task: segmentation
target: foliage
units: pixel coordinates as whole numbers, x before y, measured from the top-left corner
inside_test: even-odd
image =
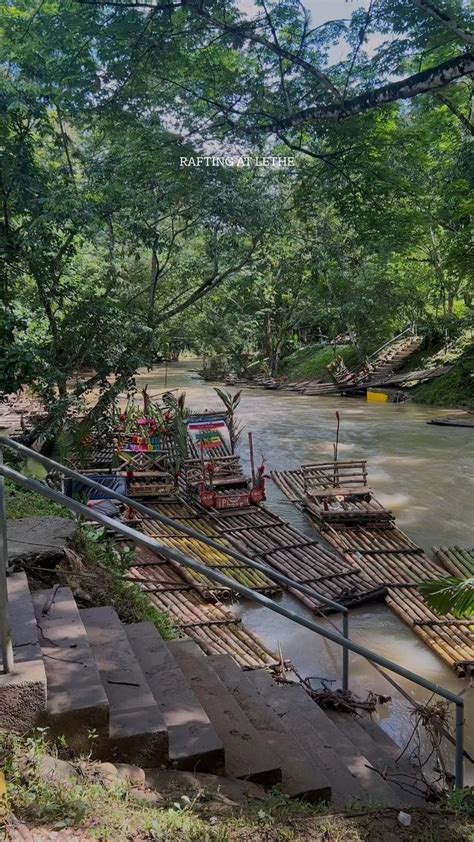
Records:
[[[73,545],[74,552],[68,556],[69,564],[64,565],[61,569],[67,577],[68,583],[74,591],[87,595],[94,605],[112,605],[123,623],[143,622],[147,620],[153,622],[163,639],[172,639],[179,636],[179,631],[174,625],[170,616],[156,609],[138,585],[120,578],[125,574],[132,559],[133,551],[129,547],[113,546],[107,538],[103,529],[90,529],[84,528],[75,533]]]
[[[419,386],[414,391],[415,400],[420,403],[443,406],[463,406],[469,408],[474,408],[474,350],[470,350],[455,360],[452,368],[447,374]]]
[[[136,369],[182,349],[228,355],[238,374],[250,362],[264,361],[268,372],[277,375],[283,358],[320,335],[352,334],[361,355],[414,320],[456,329],[456,323],[472,305],[473,154],[469,70],[469,14],[461,0],[444,3],[441,16],[428,4],[391,0],[348,9],[348,17],[314,26],[305,7],[290,0],[271,0],[246,11],[236,4],[177,3],[154,8],[74,2],[14,0],[0,7],[0,34],[4,51],[0,71],[0,321],[0,392],[5,394],[31,383],[50,411],[32,437],[54,437],[87,400],[83,432],[107,410],[119,392],[132,388]],[[215,153],[248,156],[255,163],[248,167],[187,166],[180,163]],[[296,163],[286,170],[256,166],[255,157],[292,154]]]
[[[341,345],[326,347],[316,346],[308,346],[294,352],[285,359],[282,368],[282,372],[290,381],[322,378],[328,379],[327,367],[334,359],[336,354],[342,357],[347,368],[351,369],[358,361],[358,355],[353,346]]]
[[[225,798],[203,788],[199,795],[192,798],[175,787],[159,795],[157,802],[153,802],[153,794],[121,783],[103,784],[94,777],[94,765],[74,757],[70,762],[80,773],[70,784],[59,783],[40,773],[41,761],[47,755],[57,756],[58,750],[44,729],[37,729],[29,735],[18,736],[7,734],[0,735],[0,761],[7,780],[8,813],[6,822],[24,823],[37,835],[58,831],[75,836],[79,833],[108,842],[125,842],[131,838],[179,842],[262,842],[295,842],[302,839],[336,839],[342,842],[360,842],[374,838],[393,840],[414,838],[431,842],[460,842],[471,837],[472,789],[455,792],[446,805],[410,809],[412,824],[407,835],[401,834],[397,818],[399,810],[366,805],[364,810],[332,811],[324,804],[314,805],[289,798],[274,790],[265,802],[248,800],[242,808],[233,808]],[[61,740],[58,751],[65,750]]]
[[[241,434],[241,430],[239,422],[236,417],[241,398],[241,391],[232,394],[216,387],[214,389],[216,393],[225,406],[231,445],[231,452],[234,453],[236,446]]]
[[[428,581],[420,584],[420,591],[430,608],[440,615],[450,614],[456,618],[474,618],[474,577],[464,580],[454,577],[448,577],[435,581]]]

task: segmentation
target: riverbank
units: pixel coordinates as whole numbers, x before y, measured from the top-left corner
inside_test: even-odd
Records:
[[[397,388],[397,392],[403,393],[406,400],[424,405],[474,410],[474,346],[470,345],[463,350],[455,349],[445,352],[437,346],[428,346],[415,353],[410,359],[396,374],[405,375],[408,382],[410,372],[451,366],[450,370],[438,377],[410,388]],[[330,347],[310,346],[298,350],[284,359],[281,366],[281,385],[283,389],[289,383],[298,393],[298,387],[316,380],[329,384],[333,383],[326,368],[337,356],[341,357],[344,364],[349,370],[357,365],[357,354],[353,346],[343,345],[334,349]]]

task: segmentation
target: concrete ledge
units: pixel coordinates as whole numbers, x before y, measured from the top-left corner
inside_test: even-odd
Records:
[[[327,779],[315,761],[308,754],[302,744],[297,742],[285,728],[283,723],[270,705],[266,703],[264,696],[259,694],[247,675],[229,655],[219,655],[209,657],[212,666],[244,712],[263,740],[281,766],[283,776],[282,785],[283,791],[292,798],[302,799],[312,803],[331,800],[331,788]]]
[[[209,659],[192,640],[177,640],[169,642],[167,646],[178,663],[207,714],[224,746],[226,773],[234,778],[243,778],[265,786],[273,786],[282,782],[282,773],[280,764],[217,674],[212,668]]]
[[[164,718],[169,734],[169,758],[174,767],[181,770],[219,773],[224,769],[224,748],[207,715],[188,683],[182,671],[155,627],[150,621],[125,626],[126,633],[152,692]]]
[[[23,732],[32,728],[39,724],[46,708],[46,675],[39,643],[37,627],[26,575],[23,571],[9,576],[7,582],[10,621],[14,659],[14,671],[7,675],[0,675],[0,729],[9,731]]]
[[[18,557],[41,554],[54,553],[61,551],[77,530],[77,522],[69,518],[55,517],[30,517],[26,518],[11,519],[7,521],[8,549],[8,555],[10,562]]]

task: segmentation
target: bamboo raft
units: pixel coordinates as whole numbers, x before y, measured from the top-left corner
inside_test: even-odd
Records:
[[[312,610],[327,611],[318,597],[318,592],[349,605],[355,605],[380,597],[379,586],[374,587],[368,578],[315,540],[310,539],[263,507],[252,507],[223,514],[208,511],[183,499],[168,501],[160,500],[150,505],[157,511],[218,541],[224,546],[222,553],[178,532],[176,528],[151,519],[141,518],[137,526],[159,542],[180,550],[207,566],[218,569],[236,581],[262,593],[277,595],[281,593],[280,587],[261,573],[225,555],[225,547],[230,546],[315,589],[314,599],[290,588],[294,596]],[[203,574],[187,569],[157,554],[140,550],[136,561],[130,570],[130,577],[141,586],[156,607],[169,613],[175,623],[197,642],[209,654],[229,653],[245,668],[275,667],[279,660],[221,604],[233,597],[230,590],[217,584]]]
[[[440,418],[433,419],[427,422],[427,424],[441,426],[453,427],[474,428],[474,414],[470,412],[470,414]]]
[[[38,402],[35,398],[18,395],[10,395],[0,402],[0,429],[8,430],[10,434],[17,434],[32,426],[36,422],[45,417],[46,411],[43,405]]]
[[[474,674],[474,624],[473,620],[457,621],[451,615],[437,616],[425,604],[416,586],[422,581],[443,578],[448,572],[472,570],[472,551],[459,549],[435,548],[435,560],[430,559],[421,548],[417,545],[391,521],[358,524],[353,518],[344,523],[327,524],[322,522],[320,517],[313,512],[307,498],[303,470],[272,472],[272,480],[289,499],[307,512],[330,544],[350,566],[362,573],[372,586],[382,588],[388,605],[460,678]]]
[[[374,586],[360,569],[345,563],[318,540],[312,539],[285,522],[263,505],[223,516],[213,513],[208,516],[208,522],[213,525],[220,540],[223,536],[234,548],[285,575],[315,590],[314,598],[294,589],[288,589],[299,601],[314,611],[328,611],[318,598],[319,594],[349,606],[354,606],[380,597],[378,586]]]
[[[135,583],[139,584],[157,610],[169,613],[176,627],[186,635],[194,639],[207,654],[229,654],[245,669],[274,668],[280,663],[278,657],[264,646],[254,634],[246,629],[240,618],[236,617],[221,604],[215,593],[212,601],[205,601],[201,592],[183,577],[183,571],[164,558],[142,548],[137,551],[137,562],[129,571],[129,579]]]
[[[450,547],[438,547],[436,546],[432,548],[436,558],[450,574],[461,579],[466,579],[474,576],[474,548],[463,548],[458,546]]]
[[[281,594],[281,588],[261,573],[219,551],[205,545],[197,539],[182,534],[176,529],[152,519],[142,519],[140,525],[142,531],[159,542],[179,550],[202,564],[226,574],[240,584],[268,595]],[[150,506],[178,523],[182,523],[199,531],[208,537],[217,538],[224,548],[231,545],[221,533],[217,531],[213,518],[199,512],[187,502],[181,500],[174,502],[161,502]],[[230,590],[219,585],[195,571],[176,565],[183,577],[200,592],[205,599],[217,596],[222,599],[229,599],[233,596]]]

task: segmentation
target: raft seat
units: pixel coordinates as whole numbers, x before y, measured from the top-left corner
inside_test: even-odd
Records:
[[[331,497],[360,497],[370,499],[371,495],[370,489],[366,486],[361,486],[359,487],[334,487],[323,489],[315,489],[309,488],[307,492],[309,496],[318,499],[323,499]]]
[[[213,478],[213,486],[216,487],[232,485],[233,486],[240,486],[247,485],[247,479],[243,475],[235,477],[231,477]]]

